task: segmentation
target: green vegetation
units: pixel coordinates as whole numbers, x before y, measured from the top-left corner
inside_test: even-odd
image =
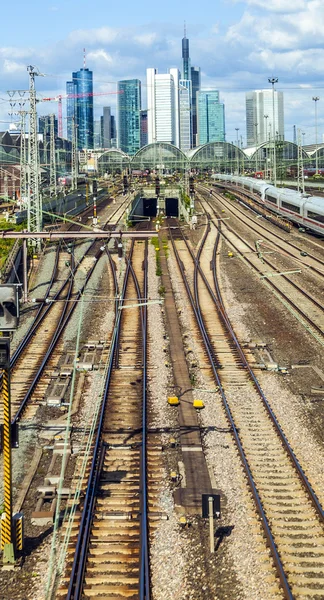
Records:
[[[156,253],[156,274],[157,276],[161,276],[162,275],[161,262],[160,257],[160,253],[159,238],[157,237],[153,237],[151,241],[151,242],[155,249]]]
[[[227,198],[231,200],[236,200],[236,199],[235,195],[229,192],[225,192],[224,195]]]
[[[182,189],[181,191],[181,197],[182,201],[189,212],[190,209],[190,198]]]
[[[161,297],[164,297],[165,295],[165,287],[166,286],[160,285],[158,289],[158,292]]]
[[[2,268],[15,242],[15,240],[11,239],[0,239],[0,269]],[[17,225],[8,222],[0,218],[0,231],[9,231],[7,230],[19,231],[23,230],[27,225],[24,223]]]
[[[168,239],[164,237],[162,237],[162,241],[164,252],[167,259],[169,254],[168,243]]]

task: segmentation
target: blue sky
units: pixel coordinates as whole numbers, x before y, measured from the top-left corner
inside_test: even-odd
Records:
[[[2,33],[0,43],[0,97],[5,100],[7,89],[25,89],[29,86],[26,66],[31,63],[47,76],[37,78],[36,85],[40,98],[65,93],[65,83],[71,76],[71,72],[82,66],[84,46],[87,54],[87,66],[94,72],[94,88],[96,92],[114,92],[119,79],[136,77],[141,79],[145,97],[145,72],[147,67],[155,67],[165,73],[170,67],[181,66],[181,39],[183,35],[183,24],[186,19],[192,64],[202,68],[202,88],[219,89],[221,101],[225,103],[226,133],[228,142],[236,139],[236,126],[245,141],[245,91],[269,87],[268,77],[275,76],[279,78],[278,88],[284,92],[286,139],[292,139],[294,124],[304,132],[305,143],[314,143],[315,135],[313,95],[319,96],[318,108],[318,139],[322,141],[324,132],[324,5],[323,0],[225,0],[212,3],[208,0],[177,2],[169,0],[157,3],[145,0],[140,3],[127,0],[111,3],[101,0],[32,1],[32,11],[27,2],[17,1],[2,7]],[[95,110],[97,119],[104,105],[116,105],[116,95],[95,97]],[[8,121],[9,103],[0,99],[0,120]],[[39,114],[56,111],[57,103],[39,103]]]

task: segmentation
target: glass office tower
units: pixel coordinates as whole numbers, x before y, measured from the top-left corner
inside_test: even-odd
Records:
[[[192,147],[196,147],[198,145],[197,136],[197,94],[200,90],[201,80],[201,75],[200,68],[193,66],[191,69],[191,75],[192,97],[192,107],[191,111],[192,115]]]
[[[197,110],[198,132],[198,146],[209,142],[220,141],[225,141],[225,129],[224,104],[219,102],[219,92],[215,90],[202,90],[197,93]]]
[[[67,103],[66,105],[67,127],[67,139],[72,142],[72,119],[74,116],[76,120],[76,101],[75,97],[68,97],[73,96],[77,93],[75,83],[72,81],[68,81],[66,84]]]
[[[141,131],[140,122],[141,100],[141,82],[136,78],[131,80],[123,80],[118,82],[118,96],[117,100],[118,112],[118,124],[117,128],[118,148],[129,155],[133,155],[141,148]]]
[[[93,102],[93,73],[87,68],[81,68],[80,70],[72,74],[72,82],[74,85],[75,94],[78,96],[75,99],[75,111],[77,130],[78,148],[93,148],[94,142]]]

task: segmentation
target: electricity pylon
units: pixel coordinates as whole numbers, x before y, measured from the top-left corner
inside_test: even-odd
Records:
[[[37,121],[36,100],[35,79],[40,73],[32,66],[28,66],[27,69],[29,76],[30,85],[29,89],[30,103],[29,126],[28,151],[28,196],[27,219],[27,228],[28,232],[38,232],[42,231],[42,200],[40,190],[40,181],[39,179],[40,169],[37,134]],[[30,242],[35,248],[40,249],[41,243],[39,239],[35,239]]]
[[[56,166],[55,138],[54,127],[55,119],[55,115],[51,113],[50,118],[50,195],[51,197],[56,195],[56,181],[57,179]]]

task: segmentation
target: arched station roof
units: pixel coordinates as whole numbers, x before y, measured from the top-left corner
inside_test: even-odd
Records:
[[[228,163],[229,161],[242,160],[246,159],[244,152],[236,146],[228,142],[221,141],[217,142],[210,142],[189,151],[188,154],[190,166],[195,167],[212,166],[220,162],[224,163]]]
[[[150,144],[143,147],[131,158],[131,168],[137,170],[161,168],[167,170],[182,170],[186,168],[188,161],[187,157],[182,150],[171,144],[166,142],[158,142],[156,143]]]
[[[125,169],[129,168],[130,162],[130,157],[126,154],[120,150],[113,148],[107,150],[100,155],[98,159],[98,171],[100,175],[102,175],[107,172],[121,172]]]

